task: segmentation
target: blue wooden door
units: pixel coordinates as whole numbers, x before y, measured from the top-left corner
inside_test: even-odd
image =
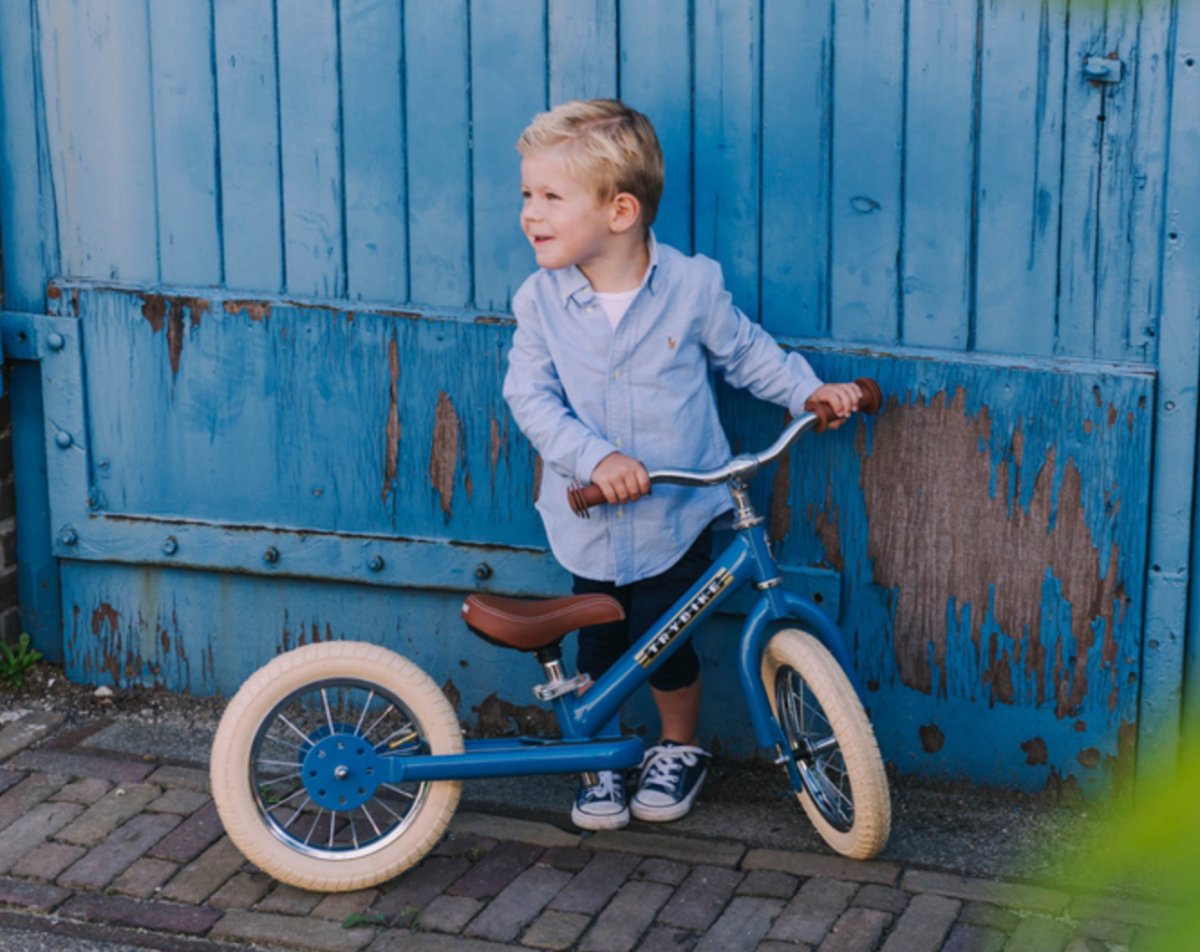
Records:
[[[512,293],[534,264],[517,228],[516,138],[533,113],[567,97],[620,95],[651,115],[662,137],[669,179],[656,229],[659,240],[719,259],[739,306],[833,379],[876,375],[889,395],[884,414],[804,447],[757,487],[788,578],[822,599],[850,637],[887,758],[902,770],[1031,788],[1064,783],[1101,791],[1131,772],[1138,737],[1176,744],[1183,690],[1197,384],[1195,174],[1182,158],[1197,139],[1194,5],[1046,0],[668,0],[624,5],[611,0],[189,0],[141,5],[118,0],[20,0],[0,7],[5,320],[18,429],[23,610],[42,647],[81,680],[230,693],[258,663],[301,641],[357,636],[409,652],[444,685],[466,719],[499,730],[545,718],[524,688],[530,664],[473,642],[457,618],[461,591],[563,592],[532,507],[540,465],[499,398]],[[730,615],[702,637],[710,699],[702,732],[729,753],[749,755],[751,739],[720,701],[733,689]],[[743,449],[771,441],[783,412],[722,392],[729,435]]]

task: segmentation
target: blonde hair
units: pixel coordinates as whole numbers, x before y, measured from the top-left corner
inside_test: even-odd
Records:
[[[642,224],[648,228],[654,221],[663,190],[664,166],[660,144],[651,122],[641,113],[614,99],[595,99],[564,102],[548,112],[538,114],[518,139],[517,148],[522,156],[558,148],[567,172],[593,187],[602,201],[626,191],[637,198],[642,208]]]

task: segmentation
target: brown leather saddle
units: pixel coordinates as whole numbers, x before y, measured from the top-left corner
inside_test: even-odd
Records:
[[[464,620],[472,631],[489,642],[523,651],[534,651],[553,644],[577,628],[623,620],[626,614],[616,598],[601,594],[585,594],[541,600],[513,598],[476,593],[468,596],[461,607]]]

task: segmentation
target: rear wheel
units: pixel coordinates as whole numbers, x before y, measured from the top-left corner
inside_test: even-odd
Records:
[[[211,762],[212,793],[227,834],[251,862],[277,879],[303,889],[332,892],[360,889],[390,879],[420,860],[439,839],[457,806],[461,787],[457,781],[393,782],[386,779],[386,759],[421,754],[461,753],[462,735],[455,712],[433,680],[412,662],[384,648],[357,642],[331,642],[307,646],[277,657],[247,680],[226,709],[214,740]]]
[[[851,683],[827,649],[814,636],[790,628],[771,637],[763,656],[761,674],[771,706],[787,742],[788,769],[798,801],[826,843],[840,854],[859,859],[871,858],[881,850],[889,835],[891,812],[887,778],[871,725]]]

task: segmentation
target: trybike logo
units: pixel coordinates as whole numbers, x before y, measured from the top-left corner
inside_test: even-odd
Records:
[[[679,613],[657,632],[651,641],[634,656],[637,663],[644,667],[648,667],[702,611],[711,601],[732,583],[734,577],[727,569],[721,569],[711,582],[700,591]]]

